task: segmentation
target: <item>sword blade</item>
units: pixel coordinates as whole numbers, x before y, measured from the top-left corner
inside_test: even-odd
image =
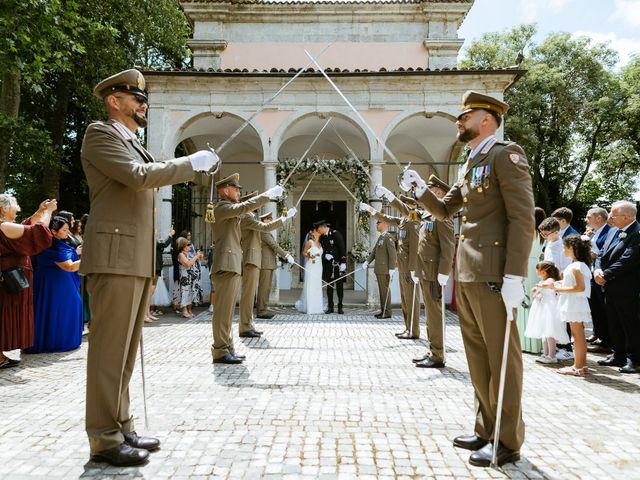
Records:
[[[353,199],[356,203],[356,205],[359,205],[360,201],[353,194],[344,184],[339,178],[331,169],[332,168],[328,167],[328,171]]]
[[[143,404],[145,424],[145,428],[149,429],[148,428],[149,424],[148,419],[148,415],[146,395],[146,381],[144,361],[144,354],[143,337],[141,331],[140,342],[140,360],[142,381],[143,399]]]
[[[297,209],[307,191],[317,172],[314,171],[314,172],[306,186],[299,198],[298,202],[296,203],[295,208]]]
[[[332,120],[333,117],[329,117],[328,119],[315,137],[309,146],[300,158],[294,167],[289,173],[285,179],[280,185],[284,187],[298,167],[306,158],[308,154],[318,139],[329,124]]]
[[[373,184],[373,180],[369,172],[367,166],[361,162],[359,158],[342,137],[337,130],[333,124],[332,128],[339,139],[343,144],[349,153],[364,170],[369,179]]]

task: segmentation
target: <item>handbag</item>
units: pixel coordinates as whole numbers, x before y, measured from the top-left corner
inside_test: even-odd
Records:
[[[3,271],[0,271],[0,284],[8,294],[16,294],[30,286],[22,267],[11,267]]]

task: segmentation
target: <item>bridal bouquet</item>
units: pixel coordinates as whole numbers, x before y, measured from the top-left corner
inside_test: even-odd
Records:
[[[311,263],[316,263],[316,259],[320,257],[322,252],[319,248],[315,247],[312,247],[308,249],[307,254]]]

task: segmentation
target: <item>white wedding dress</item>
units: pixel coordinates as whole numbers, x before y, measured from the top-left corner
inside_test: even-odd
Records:
[[[310,255],[316,256],[314,260],[307,259],[305,265],[306,270],[303,290],[299,300],[295,304],[296,309],[307,314],[320,314],[324,313],[323,304],[322,277],[322,259],[323,248],[312,245],[307,252]]]

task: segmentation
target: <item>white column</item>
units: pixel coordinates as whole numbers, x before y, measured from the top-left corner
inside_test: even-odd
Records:
[[[272,161],[266,161],[261,163],[264,169],[264,187],[263,192],[270,188],[276,186],[277,182],[276,173],[276,162]],[[269,297],[269,302],[273,304],[279,304],[279,275],[280,267],[274,271],[274,279],[272,283],[272,288]],[[275,220],[277,213],[275,203],[270,202],[265,208],[272,213],[274,220]],[[273,235],[277,242],[277,230],[270,233]]]
[[[370,168],[371,183],[370,188],[370,203],[376,210],[380,210],[382,206],[382,203],[380,199],[375,198],[375,186],[382,183],[382,159],[376,159],[375,163],[372,161],[369,166]],[[374,304],[378,302],[378,290],[376,286],[377,285],[373,269],[368,269],[367,282],[367,304]],[[372,218],[370,221],[370,233],[369,246],[370,250],[374,246],[378,236],[378,232],[376,230],[376,221]]]

